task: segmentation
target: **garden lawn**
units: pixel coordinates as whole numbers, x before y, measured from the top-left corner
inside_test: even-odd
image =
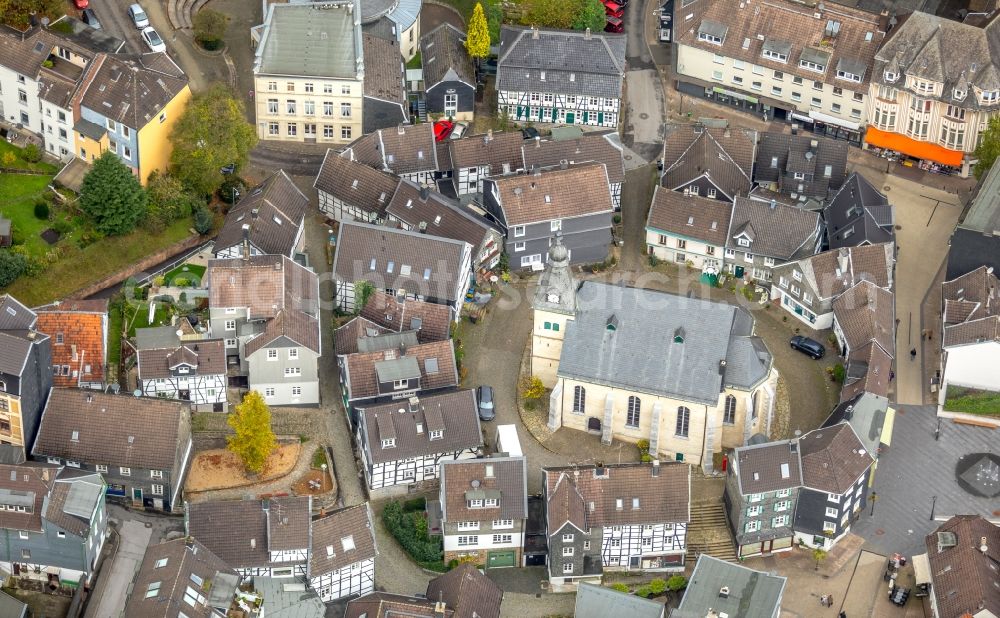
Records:
[[[49,245],[40,237],[40,233],[51,226],[51,222],[37,219],[34,214],[34,205],[54,177],[47,175],[43,176],[11,174],[0,174],[0,215],[12,221],[16,238],[22,241],[32,255],[42,255],[49,249]],[[7,144],[1,140],[0,144]]]
[[[42,162],[36,163],[30,163],[24,160],[21,155],[22,149],[15,146],[5,141],[0,140],[0,165],[2,165],[2,158],[8,152],[13,152],[15,155],[15,162],[12,166],[13,168],[44,172],[53,176],[59,170],[56,166],[51,164]]]
[[[948,412],[963,413],[994,417],[1000,417],[1000,391],[992,391],[952,386],[948,386],[946,397],[943,409]]]
[[[457,9],[467,24],[473,12],[476,3],[482,0],[445,0],[445,3],[452,6]],[[486,8],[484,4],[484,9]]]
[[[121,342],[121,338],[123,323],[123,313],[122,304],[118,303],[112,303],[109,307],[109,329],[107,347],[108,366],[116,367],[120,364]]]
[[[194,283],[200,283],[203,278],[206,271],[206,267],[201,265],[191,264],[185,263],[171,270],[164,275],[165,281],[165,285],[172,286],[174,279],[179,277],[188,280],[189,287]]]
[[[70,243],[67,255],[35,277],[23,276],[5,290],[27,306],[37,306],[67,297],[74,292],[121,270],[156,252],[180,241],[190,236],[191,219],[187,218],[174,222],[159,235],[152,235],[140,229],[126,236],[104,238],[83,249]]]
[[[136,329],[164,325],[169,324],[171,314],[170,309],[167,303],[155,301],[155,308],[153,322],[149,321],[149,301],[143,301],[134,305],[130,304],[126,305],[125,312],[125,320],[127,321],[129,337],[134,337]]]

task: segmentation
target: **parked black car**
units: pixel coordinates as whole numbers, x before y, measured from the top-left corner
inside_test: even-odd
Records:
[[[825,347],[820,343],[810,338],[798,335],[791,337],[790,344],[791,348],[799,351],[817,360],[821,358],[825,355]]]
[[[483,385],[476,388],[476,396],[478,407],[478,413],[481,421],[492,421],[495,417],[495,410],[493,388],[490,386]]]

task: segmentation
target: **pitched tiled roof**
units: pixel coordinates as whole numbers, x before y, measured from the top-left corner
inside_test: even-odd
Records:
[[[605,166],[599,162],[538,173],[494,178],[506,224],[509,227],[601,213],[611,213],[614,209]]]
[[[687,12],[693,17],[678,31],[676,41],[680,44],[763,66],[767,69],[806,75],[833,85],[842,85],[844,81],[836,81],[838,70],[843,69],[861,77],[861,83],[855,88],[867,93],[871,63],[886,31],[877,14],[841,4],[818,20],[815,16],[816,10],[789,0],[778,1],[740,7],[736,1],[693,3]],[[825,57],[826,69],[822,74],[798,67],[800,58],[807,59],[814,55]],[[787,56],[787,63],[769,59],[762,55],[764,49],[780,50]],[[839,30],[835,37],[824,36],[827,22],[832,19],[838,22]],[[721,46],[699,39],[699,32],[709,32],[722,39]]]
[[[888,397],[889,389],[889,376],[892,365],[892,357],[876,343],[871,342],[856,349],[852,349],[848,358],[845,381],[840,396],[840,402],[848,401],[865,391],[882,397]]]
[[[621,98],[625,66],[625,35],[549,29],[526,28],[504,25],[501,30],[496,86],[498,91],[521,92],[548,92],[561,94]]]
[[[942,293],[945,309],[943,318],[946,325],[951,325],[995,315],[1000,315],[1000,279],[985,265],[957,278],[942,284]]]
[[[378,149],[381,154],[384,168],[397,175],[401,175],[425,171],[438,171],[437,153],[432,123],[424,123],[417,125],[400,125],[394,128],[378,130]]]
[[[320,322],[318,318],[300,311],[283,309],[272,319],[267,322],[263,332],[247,342],[244,347],[244,353],[248,357],[260,349],[269,345],[281,338],[286,338],[319,354],[321,350]]]
[[[90,524],[95,510],[103,507],[103,496],[107,488],[100,473],[63,468],[59,472],[49,495],[49,501],[44,514],[45,519],[62,529],[85,539],[90,531]]]
[[[360,315],[380,327],[396,332],[407,330],[417,331],[418,340],[422,343],[446,340],[450,337],[451,317],[449,308],[445,305],[413,300],[402,300],[381,290],[376,290],[361,311]]]
[[[557,472],[553,470],[545,475],[552,474],[555,478],[554,484],[549,480],[549,492],[546,509],[547,521],[547,528],[551,534],[555,534],[568,523],[585,532],[588,528],[586,503],[576,483],[570,480],[571,474],[566,471]]]
[[[366,427],[365,435],[367,443],[361,446],[369,453],[370,460],[376,464],[440,453],[461,451],[479,446],[483,441],[474,390],[462,390],[419,398],[417,402],[403,400],[362,408],[359,412],[360,423]],[[394,447],[382,447],[383,437],[391,437],[395,439]],[[430,431],[443,431],[441,438],[430,440]],[[391,436],[383,436],[382,426],[391,428]]]
[[[429,89],[444,81],[461,81],[474,88],[476,83],[473,63],[464,46],[466,33],[445,21],[423,36],[420,41],[425,86]]]
[[[249,308],[251,319],[274,318],[281,309],[289,309],[303,312],[313,317],[318,316],[318,279],[316,273],[285,256],[273,255],[252,256],[248,260],[236,259],[210,260],[206,277],[209,283],[210,305],[214,308]]]
[[[306,213],[309,208],[309,200],[296,186],[283,170],[279,170],[245,195],[228,213],[215,241],[214,253],[218,253],[243,242],[245,225],[249,242],[264,254],[291,255],[296,248],[296,241]]]
[[[735,450],[733,465],[739,483],[741,494],[746,495],[793,488],[803,484],[799,458],[794,441],[785,440],[776,442],[740,447]]]
[[[363,209],[381,218],[387,205],[399,183],[399,179],[389,174],[344,156],[339,155],[331,149],[327,152],[314,184],[315,188],[349,204]]]
[[[409,293],[457,302],[456,285],[462,275],[462,259],[466,246],[464,242],[407,231],[397,230],[354,222],[344,222],[341,226],[333,266],[334,276],[341,281],[354,282],[365,278],[376,283],[376,288],[405,290]]]
[[[32,454],[39,457],[57,457],[89,464],[101,464],[147,470],[164,470],[176,475],[182,472],[174,469],[178,451],[187,450],[190,434],[188,409],[184,403],[154,398],[137,398],[129,396],[105,394],[97,390],[51,389],[42,417]]]
[[[187,533],[203,544],[225,562],[235,568],[262,567],[270,564],[269,552],[294,549],[309,549],[311,500],[308,496],[272,498],[263,500],[220,500],[187,504]]]
[[[1000,561],[1000,527],[979,516],[969,515],[957,515],[945,522],[926,538],[927,555],[932,576],[932,593],[935,597],[938,616],[953,618],[974,615],[978,613],[1000,615],[1000,587],[998,583],[998,565]]]
[[[363,317],[359,316],[352,319],[334,331],[334,350],[337,355],[352,354],[359,352],[358,340],[367,337],[375,337],[391,331]]]
[[[603,163],[606,167],[609,183],[622,183],[625,176],[623,150],[617,131],[596,131],[583,133],[579,138],[565,140],[545,139],[525,140],[522,144],[523,169],[530,170],[535,166],[543,168],[556,168],[564,161],[571,165],[592,162]]]
[[[164,53],[149,53],[140,55],[121,55],[106,56],[81,100],[82,105],[104,116],[123,123],[135,130],[140,130],[160,113],[188,84],[188,79],[180,68]]]
[[[946,327],[943,345],[947,347],[990,341],[1000,341],[1000,315],[996,315],[966,322]]]
[[[486,134],[469,136],[454,140],[449,140],[450,146],[452,165],[455,170],[475,167],[488,166],[490,175],[495,176],[506,173],[514,173],[523,167],[521,148],[524,142],[524,138],[519,131],[497,132],[490,131]]]
[[[408,618],[453,618],[454,614],[453,610],[446,608],[443,614],[435,613],[435,602],[423,597],[412,597],[384,592],[373,592],[351,600],[348,604],[343,618],[399,618],[404,616]]]
[[[33,465],[22,465],[16,466],[0,464],[0,504],[15,506],[31,507],[30,511],[24,512],[4,509],[0,511],[0,529],[42,531],[43,506],[55,480],[57,469]]]
[[[173,618],[182,614],[194,618],[211,618],[216,615],[212,607],[229,607],[241,578],[229,565],[196,540],[177,539],[148,547],[135,578],[123,615],[128,618]],[[202,596],[205,602],[191,603],[186,599]]]
[[[417,345],[406,348],[403,354],[396,352],[391,355],[399,359],[412,359],[419,369],[421,390],[432,390],[457,386],[458,380],[452,341],[447,340]],[[346,377],[350,393],[350,400],[363,399],[377,396],[378,390],[377,364],[387,359],[389,351],[372,352],[351,354],[346,356],[343,361],[347,373]],[[437,372],[428,373],[428,360],[436,364]]]
[[[845,179],[848,148],[846,142],[809,135],[793,135],[771,132],[762,132],[759,138],[753,180],[759,183],[778,183],[782,193],[796,193],[803,197],[811,196],[825,199],[830,191],[840,188]],[[785,175],[797,173],[812,175],[812,180],[788,180]],[[830,175],[826,176],[826,166],[830,167]]]
[[[403,62],[399,46],[393,42],[368,34],[363,34],[364,64],[364,96],[403,105],[406,101],[405,85]]]
[[[497,519],[527,519],[527,472],[524,458],[503,457],[486,459],[449,461],[441,461],[441,484],[445,502],[442,506],[442,517],[445,522],[470,521],[491,521]],[[499,508],[469,508],[468,499],[498,499]],[[487,472],[492,472],[492,476],[487,476]]]
[[[798,441],[801,459],[803,485],[816,490],[839,494],[846,493],[864,472],[875,462],[848,423],[844,422],[833,426],[811,431],[802,436]]]
[[[79,380],[86,382],[103,382],[106,357],[105,347],[107,312],[108,303],[106,299],[100,300],[68,300],[36,308],[38,330],[49,335],[52,339],[52,365],[70,365],[73,371],[80,371],[79,377],[57,375],[52,379],[56,387],[66,387],[75,386]],[[83,372],[86,366],[90,367],[90,373]]]
[[[580,529],[596,527],[677,522],[687,522],[690,518],[690,469],[685,465],[671,462],[663,464],[613,464],[602,468],[603,474],[598,476],[598,468],[593,465],[559,468],[543,468],[548,495],[558,497],[557,484],[572,483],[582,498],[585,505],[586,526]],[[571,497],[568,519],[576,524],[580,504]],[[559,513],[561,520],[562,510],[560,506]],[[550,515],[550,523],[555,523]]]
[[[327,514],[313,520],[311,537],[312,543],[310,563],[310,576],[314,577],[335,571],[365,559],[374,559],[378,554],[368,502]]]
[[[704,175],[709,177],[730,199],[739,195],[746,196],[750,190],[757,134],[754,130],[739,128],[713,128],[700,125],[667,124],[663,160],[665,166],[662,184],[666,189],[676,189]]]
[[[203,340],[182,342],[175,337],[175,342],[167,346],[143,347],[138,334],[144,329],[137,329],[137,348],[138,368],[140,379],[167,378],[173,376],[171,368],[182,362],[193,366],[195,375],[222,375],[226,373],[226,357],[223,339]],[[165,327],[169,331],[173,331],[173,327]]]
[[[725,246],[733,206],[729,202],[697,196],[687,195],[658,186],[654,190],[652,202],[647,221],[647,227],[697,240],[704,241],[712,245]]]
[[[746,251],[756,254],[787,261],[812,255],[816,241],[820,214],[780,204],[770,204],[739,197],[735,200],[727,244],[727,248]],[[750,247],[740,247],[734,238],[744,232],[752,238]]]
[[[454,569],[432,580],[428,585],[426,597],[434,601],[443,600],[454,613],[455,618],[499,618],[503,596],[503,592],[499,586],[481,572],[471,563],[466,562],[461,564]]]
[[[823,211],[831,250],[841,247],[855,246],[865,243],[877,244],[892,241],[894,237],[894,212],[886,197],[859,173],[853,172]]]
[[[891,356],[895,356],[894,329],[894,298],[892,293],[865,280],[863,280],[839,296],[833,303],[834,316],[847,342],[849,348],[853,350],[873,341]]]
[[[399,183],[386,209],[386,213],[416,230],[425,229],[425,234],[467,242],[478,252],[491,228],[486,219],[467,211],[458,201],[448,198],[439,192],[427,189],[426,196],[415,182],[403,179]]]

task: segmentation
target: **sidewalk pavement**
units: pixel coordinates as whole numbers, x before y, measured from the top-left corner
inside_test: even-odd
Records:
[[[110,568],[100,579],[87,608],[86,618],[108,618],[121,615],[126,603],[128,590],[140,565],[151,537],[152,530],[140,521],[129,520],[123,523],[119,532],[120,537],[118,550],[112,561]]]

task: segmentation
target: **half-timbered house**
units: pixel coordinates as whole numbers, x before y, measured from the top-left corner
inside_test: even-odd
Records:
[[[542,170],[557,169],[564,165],[575,165],[593,162],[605,164],[609,188],[615,210],[621,210],[621,189],[625,176],[623,148],[617,131],[606,130],[583,133],[580,129],[565,127],[565,132],[580,131],[577,137],[566,139],[554,138],[542,140],[539,136],[532,140],[525,140],[522,146],[522,154],[525,170],[537,168]]]
[[[243,500],[219,500],[185,504],[185,534],[196,539],[244,577],[258,576],[275,577],[306,576],[309,559],[312,497],[307,496]]]
[[[655,461],[650,464],[589,465],[558,468],[543,468],[544,486],[547,509],[546,531],[549,549],[549,578],[553,588],[568,589],[583,581],[600,582],[604,570],[683,571],[687,546],[687,528],[690,521],[690,467],[677,463],[661,464]]]
[[[509,118],[519,121],[617,127],[620,119],[625,60],[626,39],[624,34],[592,33],[589,28],[585,32],[521,27],[504,25],[501,31],[496,85],[498,97],[498,114],[506,113]]]
[[[309,561],[309,584],[325,603],[349,596],[368,594],[374,590],[375,570],[375,559],[378,553],[369,503],[363,503],[320,516],[312,520],[310,533],[311,549]]]
[[[483,191],[483,183],[486,178],[523,172],[524,166],[521,149],[524,139],[520,132],[494,132],[490,129],[486,134],[467,137],[451,141],[449,145],[455,190],[458,196],[474,195]]]
[[[435,175],[438,171],[438,161],[436,144],[432,122],[416,125],[399,125],[393,128],[382,129],[361,137],[344,150],[342,155],[369,166],[421,184],[429,185],[434,182]]]
[[[224,412],[228,409],[227,400],[226,365],[225,346],[222,339],[181,341],[176,330],[171,326],[136,329],[137,367],[139,388],[145,396],[189,401],[195,410]]]
[[[313,186],[317,188],[319,211],[339,222],[354,220],[378,224],[383,223],[385,208],[400,182],[398,178],[387,172],[376,169],[336,152],[331,149],[326,154]]]
[[[461,390],[420,398],[416,396],[383,404],[359,408],[358,415],[357,441],[361,452],[362,466],[371,495],[387,495],[405,493],[410,488],[423,488],[427,483],[438,480],[439,465],[442,460],[474,459],[479,453],[483,442],[474,390]]]
[[[295,185],[283,170],[279,170],[248,192],[229,212],[215,240],[213,251],[216,258],[237,258],[246,255],[272,254],[293,257],[304,248],[304,217],[309,207],[309,200]]]

